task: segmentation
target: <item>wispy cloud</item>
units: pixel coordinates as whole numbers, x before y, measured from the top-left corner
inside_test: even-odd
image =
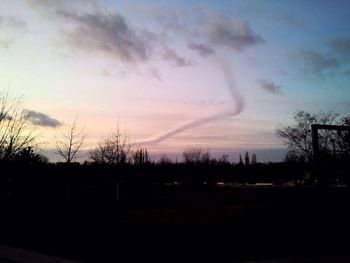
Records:
[[[6,28],[10,28],[19,29],[23,28],[26,26],[26,22],[25,22],[21,19],[14,16],[0,16],[0,29]]]
[[[143,141],[137,142],[133,145],[140,145],[155,144],[159,143],[185,131],[202,125],[208,123],[222,119],[226,118],[233,117],[239,114],[243,111],[245,104],[243,99],[238,91],[234,82],[233,77],[230,66],[227,62],[223,62],[221,66],[228,89],[231,94],[234,104],[232,109],[205,117],[199,118],[186,123],[175,128],[169,131]]]
[[[124,16],[115,12],[103,12],[98,8],[97,9],[85,7],[82,1],[73,1],[27,0],[31,6],[44,15],[58,20],[63,38],[63,42],[76,51],[93,52],[102,53],[110,57],[111,56],[125,62],[133,62],[144,61],[148,59],[150,55],[152,46],[151,44],[152,40],[151,33],[144,30],[140,30],[131,26]],[[94,1],[85,2],[91,6],[97,5]],[[79,6],[84,6],[81,10]]]
[[[268,79],[261,79],[257,81],[261,88],[266,91],[272,94],[282,95],[281,86],[279,85],[277,85],[272,81]]]
[[[337,39],[333,39],[328,42],[328,46],[335,55],[339,56],[339,58],[342,58],[347,60],[347,62],[350,58],[350,38],[335,38]]]
[[[129,63],[146,62],[155,58],[160,58],[165,61],[169,61],[173,65],[179,67],[188,66],[192,65],[189,59],[182,56],[174,49],[169,47],[165,39],[145,28],[140,29],[134,26],[122,15],[114,11],[108,12],[100,8],[89,10],[92,8],[78,9],[80,1],[78,1],[74,4],[70,1],[31,0],[27,0],[31,6],[45,15],[52,17],[60,22],[59,26],[63,28],[61,37],[64,43],[73,50],[78,52],[101,53],[110,58],[114,58],[120,61]],[[159,79],[159,75],[153,70],[153,75]],[[171,18],[177,20],[178,16],[176,15]],[[156,19],[165,19],[161,16]],[[93,1],[88,1],[88,3],[96,3]]]
[[[280,23],[282,22],[283,23],[290,26],[302,26],[304,23],[298,19],[296,15],[292,13],[286,13],[282,14],[283,13],[276,15],[272,18],[275,20]]]
[[[340,61],[334,56],[330,54],[326,54],[316,51],[312,50],[309,50],[305,51],[300,51],[299,55],[300,57],[303,61],[305,69],[311,73],[321,76],[323,76],[328,71],[338,67],[340,65]]]
[[[51,117],[46,114],[39,112],[27,109],[26,108],[23,112],[24,114],[28,116],[28,121],[34,125],[46,127],[54,127],[52,128],[58,127],[62,125],[62,123],[56,119],[55,119]]]
[[[153,77],[159,81],[163,81],[161,74],[158,68],[152,67],[150,69],[150,73],[152,77]]]
[[[180,56],[176,51],[170,48],[166,48],[165,52],[163,53],[162,57],[164,60],[168,60],[172,62],[174,66],[182,67],[186,66],[190,66],[193,64],[189,60],[185,58]]]
[[[262,37],[252,30],[248,21],[233,21],[229,17],[218,14],[211,16],[205,16],[204,23],[198,23],[188,17],[186,11],[182,10],[157,10],[151,12],[155,22],[159,24],[160,32],[152,28],[152,30],[146,26],[138,27],[129,20],[122,14],[114,10],[103,8],[103,3],[92,0],[85,1],[81,0],[74,1],[64,0],[60,1],[50,0],[25,0],[32,8],[51,21],[56,21],[63,43],[74,51],[92,54],[97,53],[103,54],[107,57],[117,59],[121,61],[134,63],[160,59],[167,61],[178,67],[193,65],[192,59],[182,55],[179,48],[175,48],[168,36],[175,34],[179,40],[201,56],[206,57],[215,53],[215,48],[219,46],[229,47],[236,51],[242,51],[251,46],[257,45],[263,41]],[[194,36],[200,41],[192,41]],[[202,15],[198,13],[198,17]]]
[[[49,13],[57,13],[61,11],[65,11],[70,12],[76,11],[78,14],[79,12],[78,11],[83,11],[94,10],[99,9],[98,1],[96,0],[73,0],[75,1],[67,0],[59,0],[61,1],[53,0],[24,0],[29,6],[44,14]]]
[[[213,49],[208,45],[201,43],[198,44],[193,42],[189,42],[191,43],[188,43],[188,48],[198,53],[200,56],[205,57],[209,56],[215,53],[214,49]]]
[[[0,48],[9,49],[14,43],[13,33],[26,27],[26,23],[22,20],[14,16],[0,16]]]
[[[159,9],[153,10],[155,19],[158,21],[165,32],[170,31],[173,33],[180,35],[188,42],[187,47],[196,52],[201,56],[205,57],[214,54],[216,47],[227,47],[240,52],[249,47],[254,46],[263,42],[263,38],[252,30],[249,22],[244,20],[233,20],[229,17],[218,12],[208,12],[200,8],[197,8],[191,17],[183,10],[157,10]]]
[[[110,77],[111,76],[111,72],[110,71],[106,69],[102,69],[101,71],[101,75],[105,77]]]
[[[179,32],[183,32],[187,28],[187,24],[188,14],[182,9],[176,8],[178,9],[171,9],[153,6],[147,10],[147,13],[150,13],[152,16],[163,29],[164,31],[169,30],[171,30]]]
[[[218,15],[211,17],[207,18],[207,33],[210,40],[212,44],[229,47],[236,51],[240,52],[244,50],[249,47],[254,46],[263,42],[263,38],[252,30],[248,21],[234,21],[227,17],[223,15]]]
[[[0,48],[2,48],[7,49],[11,47],[14,42],[12,39],[7,39],[1,38],[1,35],[0,37]]]
[[[323,79],[327,77],[331,76],[335,74],[347,74],[348,69],[350,65],[350,38],[332,38],[325,42],[319,47],[322,49],[315,49],[301,50],[293,57],[297,59],[299,68],[302,74],[306,74],[312,77]]]
[[[73,13],[62,13],[61,15],[71,22],[74,28],[71,30],[64,33],[65,42],[77,50],[94,51],[105,53],[116,57],[123,61],[128,62],[143,61],[148,59],[150,50],[150,41],[144,33],[131,28],[123,16],[116,14],[91,14],[79,16]]]

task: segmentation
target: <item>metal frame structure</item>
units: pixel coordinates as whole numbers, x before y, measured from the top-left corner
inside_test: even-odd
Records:
[[[320,169],[320,163],[321,159],[320,159],[319,138],[318,131],[321,130],[343,131],[349,131],[350,133],[350,126],[336,125],[313,124],[312,124],[311,127],[312,137],[313,157],[314,170],[316,179],[322,184],[327,184],[327,179]]]

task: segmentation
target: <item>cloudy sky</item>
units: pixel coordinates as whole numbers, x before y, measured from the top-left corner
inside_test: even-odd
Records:
[[[89,135],[85,148],[92,148],[101,138],[118,127],[129,135],[132,142],[146,146],[151,152],[172,154],[192,146],[208,148],[215,152],[236,152],[244,149],[254,151],[278,150],[284,147],[281,141],[275,135],[276,127],[291,124],[296,110],[315,112],[332,110],[344,114],[350,114],[350,2],[346,0],[270,1],[251,0],[203,1],[127,1],[107,0],[103,1],[85,0],[0,0],[0,90],[10,89],[11,93],[23,95],[26,112],[31,113],[33,123],[39,127],[44,149],[52,147],[53,137],[67,129],[77,115]]]

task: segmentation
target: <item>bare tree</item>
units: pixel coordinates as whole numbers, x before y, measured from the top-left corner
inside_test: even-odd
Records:
[[[239,154],[239,165],[244,165],[243,162],[241,154]]]
[[[22,107],[22,97],[11,97],[8,91],[0,94],[0,159],[5,160],[13,160],[16,155],[24,149],[29,147],[33,147],[35,143],[34,128],[30,126],[29,119],[30,115],[23,112]]]
[[[219,164],[229,164],[228,158],[230,157],[226,154],[222,154],[218,161]]]
[[[185,163],[208,163],[210,160],[210,155],[209,150],[204,151],[203,149],[199,147],[200,148],[189,148],[184,150],[183,153],[183,158]]]
[[[337,148],[337,150],[347,154],[350,154],[350,132],[348,131],[337,131],[335,136],[331,139],[334,144],[333,146]],[[345,126],[350,126],[350,116],[346,116],[341,119],[341,124]]]
[[[106,164],[123,164],[127,162],[131,147],[128,136],[120,132],[119,126],[116,131],[112,133],[102,141],[98,143],[98,146],[90,152],[90,159],[97,163]]]
[[[201,161],[200,159],[201,163],[204,163],[209,164],[211,160],[211,155],[208,149],[202,152]],[[213,160],[215,160],[214,158]]]
[[[250,165],[250,160],[249,153],[248,150],[245,154],[245,165],[248,166]]]
[[[84,128],[79,128],[77,122],[77,118],[75,118],[73,123],[68,132],[64,134],[62,134],[60,139],[55,138],[56,146],[56,150],[57,154],[61,156],[66,161],[64,162],[70,163],[76,159],[77,155],[78,152],[84,143],[85,140],[87,136]]]
[[[200,148],[188,148],[183,151],[183,158],[185,163],[197,163],[201,160],[200,159],[202,153],[202,149]]]
[[[257,164],[257,158],[256,153],[253,153],[251,159],[251,164],[253,165]]]
[[[133,163],[137,165],[149,164],[151,161],[150,157],[146,148],[145,149],[141,148],[135,151],[132,157],[133,157]]]
[[[295,125],[279,128],[275,131],[277,136],[283,139],[284,143],[288,146],[290,152],[289,156],[293,156],[294,159],[299,156],[299,159],[311,160],[313,155],[312,148],[312,144],[311,125],[314,124],[339,125],[346,125],[347,118],[340,119],[338,113],[332,112],[320,112],[315,114],[311,114],[307,112],[303,111],[298,111],[294,117],[295,121]],[[328,151],[334,147],[334,142],[344,142],[339,134],[335,134],[333,131],[327,130],[320,130],[319,139],[319,143],[320,149],[324,151]]]
[[[26,147],[28,148],[24,148],[19,151],[14,158],[14,161],[18,163],[22,163],[41,164],[47,164],[49,161],[49,159],[44,155],[34,151],[31,147]]]
[[[172,163],[172,161],[166,154],[162,154],[159,159],[158,163],[162,165],[167,165]]]

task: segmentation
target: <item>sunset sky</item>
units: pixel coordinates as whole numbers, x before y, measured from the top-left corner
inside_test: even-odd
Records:
[[[180,153],[185,147],[197,147],[208,148],[214,153],[229,153],[231,160],[237,152],[279,150],[284,147],[282,141],[275,136],[276,127],[292,124],[294,114],[298,109],[314,112],[331,110],[350,115],[350,1],[331,0],[255,1],[251,0],[203,1],[127,1],[107,0],[103,1],[83,0],[0,0],[0,90],[10,89],[12,95],[23,95],[25,109],[34,112],[43,149],[51,149],[54,137],[65,131],[77,115],[80,126],[85,126],[88,136],[84,149],[89,150],[102,138],[119,126],[121,131],[129,134],[131,142],[147,147],[151,153]],[[260,160],[275,159],[279,157],[261,154]]]

